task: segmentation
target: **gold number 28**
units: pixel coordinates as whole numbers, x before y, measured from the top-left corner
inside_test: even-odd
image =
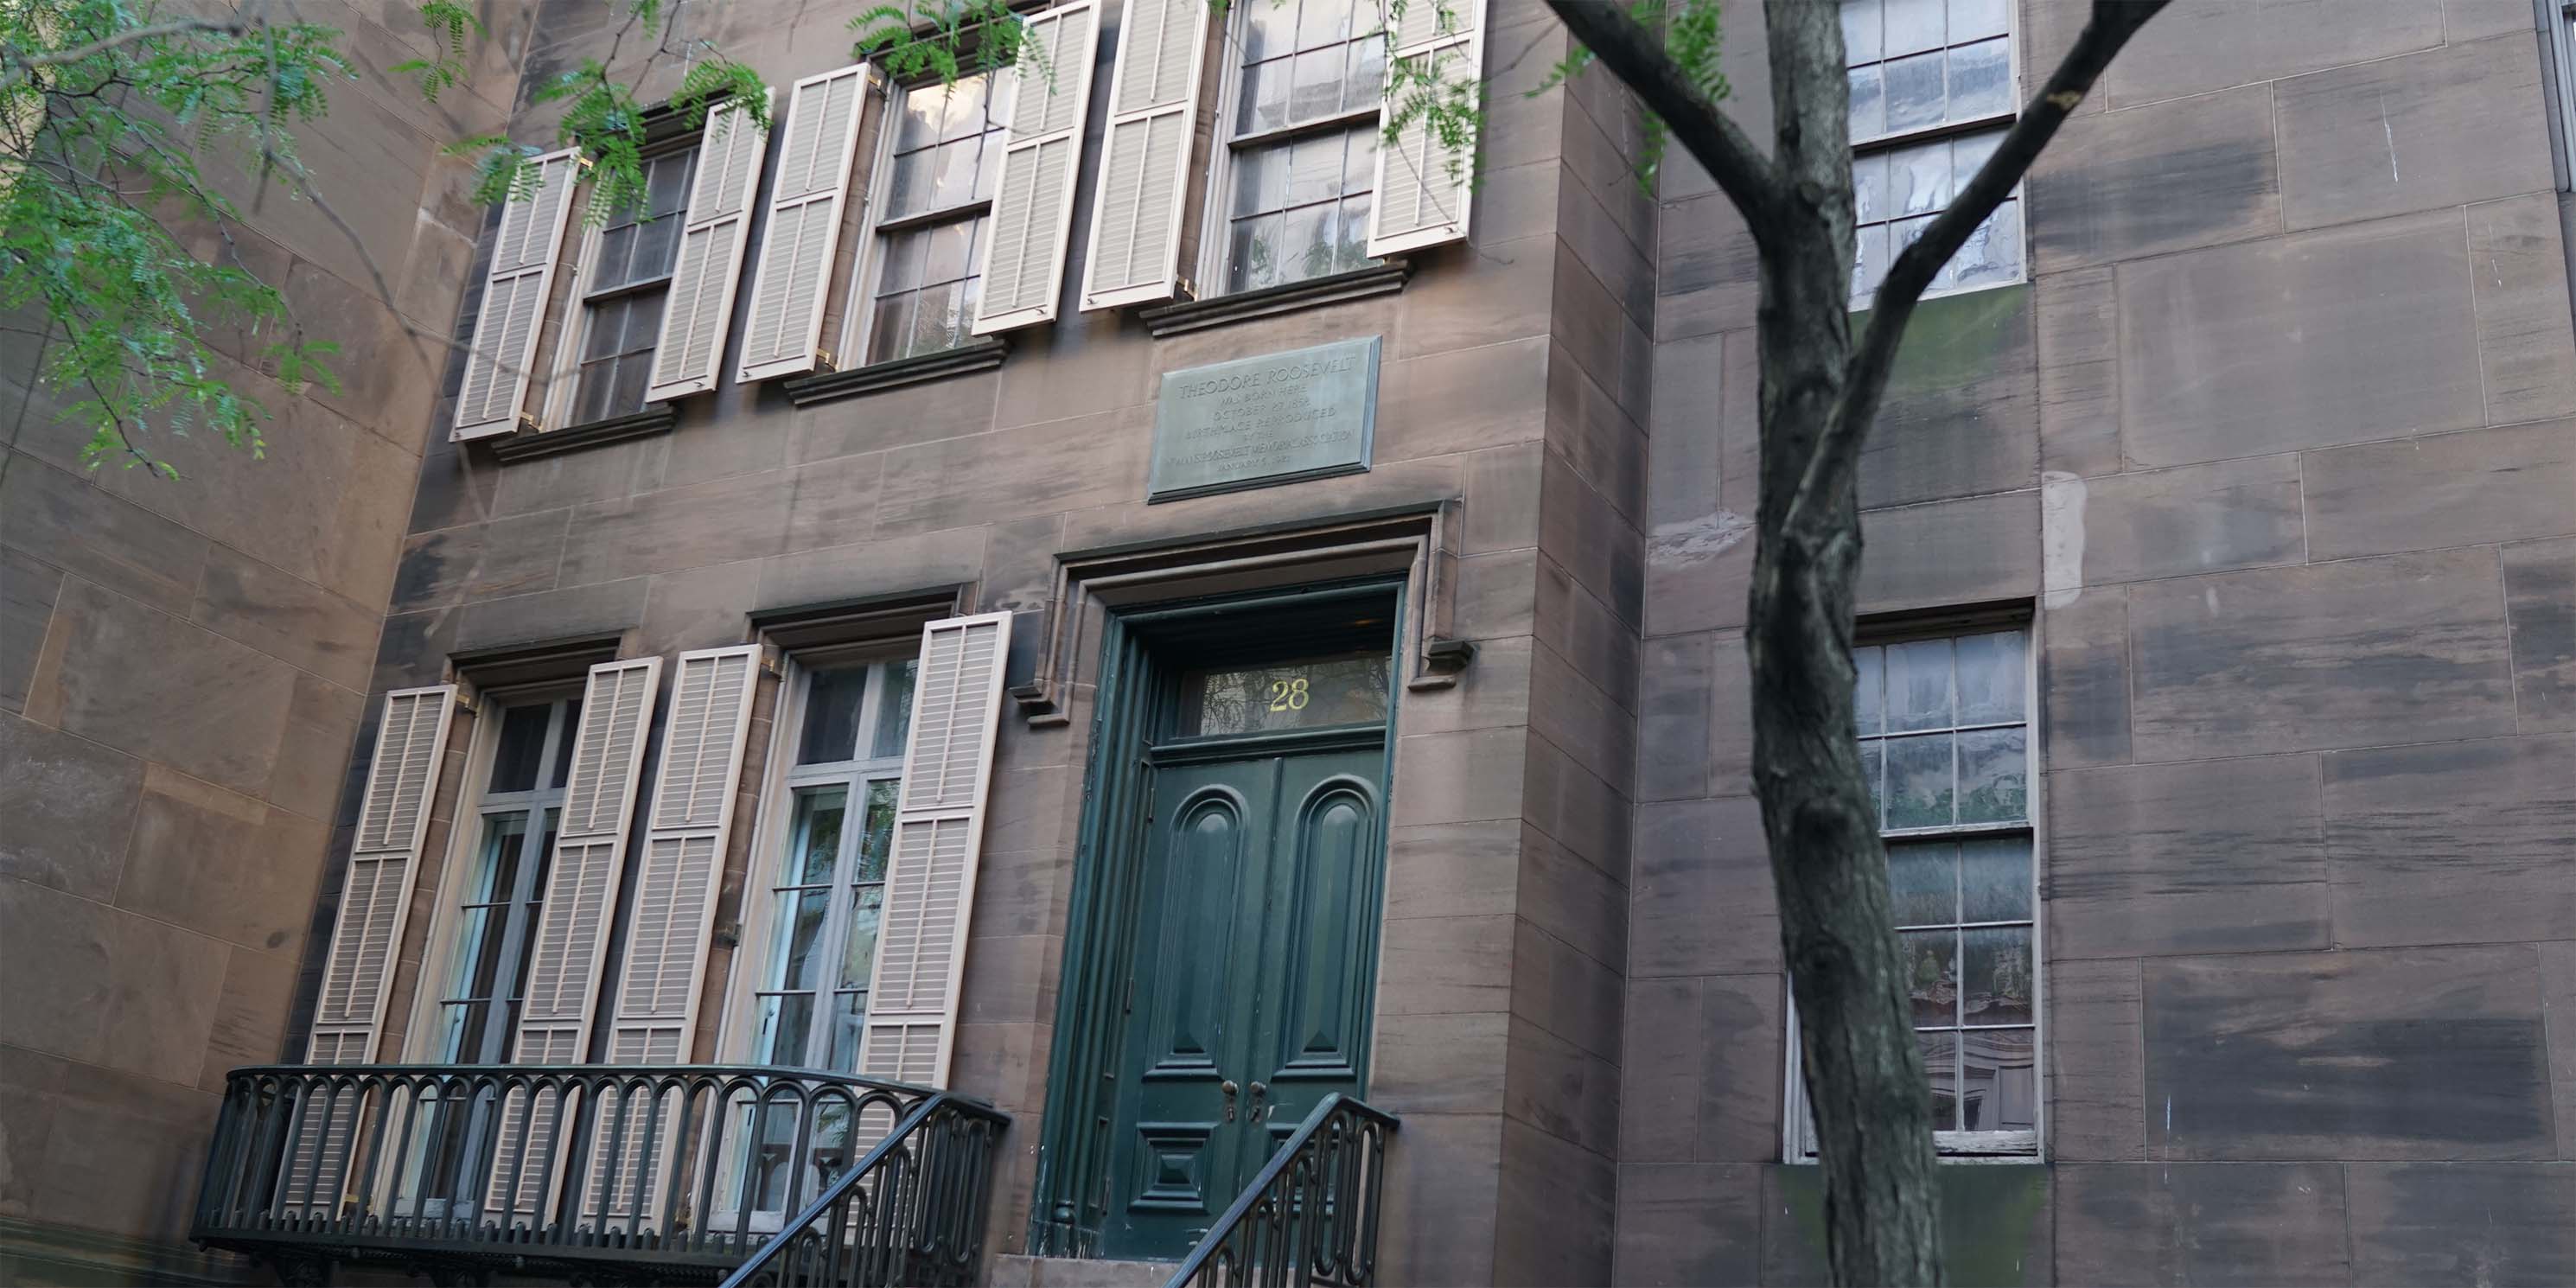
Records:
[[[1271,700],[1267,709],[1274,712],[1280,711],[1301,710],[1308,706],[1310,699],[1308,678],[1300,676],[1289,680],[1274,681],[1270,687]]]

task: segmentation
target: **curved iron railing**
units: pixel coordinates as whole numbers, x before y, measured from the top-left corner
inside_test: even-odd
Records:
[[[1329,1285],[1333,1288],[1366,1288],[1375,1278],[1386,1138],[1400,1128],[1399,1118],[1334,1092],[1324,1097],[1169,1278],[1164,1288],[1284,1288],[1288,1285]]]
[[[939,1093],[916,1105],[856,1166],[840,1176],[724,1281],[724,1288],[928,1288],[970,1283],[979,1267],[983,1219],[988,1200],[993,1146],[1008,1123],[1007,1116],[979,1103]]]
[[[189,1237],[202,1245],[249,1253],[296,1273],[337,1262],[372,1261],[598,1275],[606,1264],[651,1265],[626,1277],[710,1284],[732,1270],[837,1179],[890,1128],[934,1107],[1008,1123],[997,1111],[934,1089],[811,1070],[731,1066],[542,1066],[347,1065],[250,1067],[230,1073]],[[968,1210],[938,1212],[970,1242],[981,1240],[981,1201]],[[967,1170],[989,1173],[989,1147]]]

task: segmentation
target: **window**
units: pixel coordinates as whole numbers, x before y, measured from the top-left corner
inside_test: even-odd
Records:
[[[647,192],[643,207],[616,210],[594,236],[584,280],[584,309],[573,424],[585,424],[642,410],[686,215],[687,197],[697,157],[696,147],[648,157],[644,162]]]
[[[749,1057],[758,1063],[855,1072],[874,956],[901,769],[911,717],[915,660],[826,663],[799,668],[792,755],[769,814],[784,821],[766,867],[761,949],[750,1010]]]
[[[986,237],[1016,80],[1009,74],[988,72],[903,87],[894,94],[880,182],[887,199],[876,217],[873,262],[864,308],[866,361],[876,363],[952,348],[969,341],[979,295],[978,259]]]
[[[1893,642],[1855,649],[1859,745],[1886,841],[1892,910],[1908,964],[1915,1025],[1925,1058],[1938,1145],[1947,1154],[2029,1154],[2037,1151],[2040,1114],[2037,1029],[2036,891],[2031,801],[2030,662],[2027,631],[2017,629]],[[1812,1129],[1794,1067],[1791,1085],[1801,1153],[1813,1153]]]
[[[528,702],[502,707],[488,775],[472,815],[475,839],[463,876],[433,1027],[434,1061],[442,1063],[488,1064],[508,1061],[528,970],[527,951],[540,908],[581,705],[578,697]]]
[[[2548,86],[2555,109],[2553,116],[2559,148],[2558,175],[2561,189],[2576,189],[2576,0],[2560,3],[2551,2],[2554,12],[2545,22],[2553,55],[2548,66]]]
[[[1366,255],[1381,122],[1386,40],[1377,7],[1365,0],[1266,0],[1234,7],[1227,50],[1238,66],[1220,122],[1227,145],[1220,151],[1222,235],[1214,239],[1218,270],[1205,276],[1228,292],[1252,290],[1360,268],[1371,262]]]
[[[1854,151],[1856,257],[1852,283],[1854,308],[1867,307],[1896,253],[1915,240],[1996,147],[2015,117],[2017,104],[2009,0],[1843,0],[1841,9],[1850,79],[1850,122]],[[2017,194],[2005,200],[1934,279],[1926,294],[2014,283],[2023,279],[2022,222]]]

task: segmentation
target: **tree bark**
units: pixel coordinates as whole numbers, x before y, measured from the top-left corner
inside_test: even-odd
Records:
[[[1901,949],[1893,927],[1882,845],[1854,734],[1853,610],[1861,555],[1856,465],[1908,318],[1934,275],[2013,188],[2122,45],[2166,0],[2098,0],[2076,45],[1959,196],[1894,263],[1874,302],[1868,333],[1854,346],[1847,303],[1854,234],[1845,62],[1838,5],[1817,0],[1765,0],[1775,134],[1764,159],[1622,7],[1597,0],[1549,0],[1570,31],[1659,118],[1743,213],[1759,252],[1759,498],[1747,637],[1752,679],[1754,767],[1801,1040],[1801,1065],[1824,1174],[1828,1257],[1836,1284],[1937,1286],[1942,1280],[1933,1126]]]

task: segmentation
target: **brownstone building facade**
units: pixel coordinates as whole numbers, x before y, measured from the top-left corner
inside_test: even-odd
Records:
[[[179,483],[82,470],[22,347],[7,368],[0,905],[0,1231],[25,1282],[192,1281],[405,1269],[714,1279],[762,1245],[922,1098],[864,1100],[871,1079],[948,1088],[984,1106],[967,1282],[1068,1283],[1067,1260],[1171,1262],[1190,1252],[1284,1139],[1334,1092],[1379,1111],[1374,1268],[1383,1283],[1737,1284],[1821,1281],[1821,1218],[1749,761],[1743,630],[1755,459],[1752,249],[1737,218],[1685,164],[1643,190],[1636,108],[1599,72],[1538,93],[1565,40],[1541,4],[1492,0],[1387,41],[1349,0],[1067,0],[1023,13],[1048,69],[917,84],[851,62],[847,6],[683,6],[677,29],[761,70],[775,116],[657,124],[646,208],[586,221],[569,159],[526,201],[478,211],[445,140],[481,129],[550,138],[529,87],[616,37],[588,5],[492,6],[470,89],[429,109],[393,88],[353,91],[315,137],[362,165],[360,240],[275,203],[243,233],[355,356],[347,393],[287,397],[265,462],[203,449]],[[2576,1277],[2576,324],[2569,305],[2568,19],[2553,0],[2186,1],[2152,24],[1919,311],[1863,472],[1862,712],[1937,1115],[1957,1283],[2557,1283]],[[1848,0],[1862,289],[1978,158],[2081,21],[2054,0]],[[1388,47],[1487,79],[1470,184],[1425,140],[1379,141]],[[1758,137],[1767,123],[1758,7],[1729,9],[1730,106]],[[500,1074],[328,1074],[349,1064],[593,1077],[579,1114]],[[401,11],[329,17],[384,65],[415,39]],[[543,1232],[513,1265],[472,1246],[513,1225]],[[631,1076],[672,1097],[611,1123]]]

